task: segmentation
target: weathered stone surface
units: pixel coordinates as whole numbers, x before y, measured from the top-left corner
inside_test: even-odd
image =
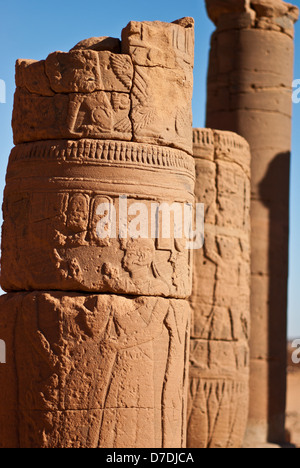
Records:
[[[194,34],[194,21],[188,17],[171,24],[158,22],[130,23],[122,32],[122,53],[117,53],[115,40],[108,38],[92,38],[80,43],[68,53],[56,52],[49,55],[45,61],[38,62],[19,60],[16,66],[16,79],[17,87],[14,106],[13,120],[14,144],[44,140],[77,138],[116,139],[174,147],[192,153],[192,119],[191,104],[193,88]]]
[[[0,416],[0,447],[5,448],[138,448],[143,447],[174,448],[183,447],[185,443],[187,366],[189,339],[189,306],[187,302],[152,297],[131,299],[115,296],[36,292],[6,295],[0,298],[0,312],[1,335],[7,342],[9,360],[7,366],[0,366],[1,395],[6,399],[6,405],[1,405]]]
[[[0,297],[0,339],[4,341],[6,350],[6,364],[0,364],[0,381],[1,391],[0,414],[0,447],[15,448],[19,446],[18,427],[18,414],[17,405],[18,399],[17,376],[15,356],[15,329],[17,314],[16,308],[11,307],[11,302],[8,295]]]
[[[248,344],[250,329],[250,156],[249,147],[245,140],[235,134],[204,129],[194,129],[194,154],[196,165],[196,201],[205,204],[205,242],[203,250],[195,251],[194,264],[193,293],[190,301],[192,306],[191,357],[188,422],[188,448],[239,448],[242,444],[248,416],[249,348]]]
[[[134,81],[132,92],[132,117],[134,141],[176,147],[191,153],[191,147],[192,135],[191,131],[192,125],[192,113],[190,105],[193,87],[192,82],[184,73],[174,73],[174,70],[157,66],[149,67],[144,67],[136,66]]]
[[[57,139],[84,138],[105,139],[132,140],[132,126],[129,116],[131,104],[129,94],[99,91],[94,93],[84,94],[77,93],[69,94],[57,94],[51,98],[29,93],[23,89],[16,89],[13,116],[14,140],[16,144],[42,140]]]
[[[169,208],[175,201],[179,206],[184,220],[184,203],[194,203],[194,163],[192,157],[178,150],[148,145],[122,142],[83,140],[62,142],[57,141],[20,145],[12,150],[7,175],[7,183],[5,191],[2,254],[1,286],[7,291],[45,289],[123,293],[127,294],[158,295],[186,298],[191,294],[191,254],[183,240],[179,242],[174,236],[173,221],[167,211],[159,226],[169,220],[171,229],[170,239],[163,239],[160,233],[155,240],[151,227],[153,216],[157,211],[157,204],[166,203]],[[97,215],[97,208],[102,203],[110,203],[116,209],[116,226],[114,238],[101,239],[97,234],[97,225],[104,215]],[[130,222],[143,214],[140,205],[133,204],[144,202],[147,212],[137,229],[146,239],[130,240]],[[124,239],[119,237],[124,214],[128,230]],[[121,201],[118,196],[128,196],[128,207]]]
[[[288,16],[295,21],[298,19],[299,11],[297,7],[289,3],[285,2],[281,0],[251,0],[251,6],[256,12],[259,17],[265,17],[276,18],[281,17]]]
[[[81,41],[72,48],[71,51],[76,50],[89,50],[104,51],[108,51],[120,54],[121,52],[121,43],[119,39],[105,36],[101,37],[94,37],[86,39]]]
[[[186,73],[189,74],[194,62],[194,20],[191,18],[184,18],[173,23],[153,22],[130,22],[126,28],[122,31],[122,52],[131,56],[134,65],[150,67],[157,66],[173,69],[180,68],[185,68]]]
[[[297,21],[299,14],[298,8],[281,0],[206,0],[206,5],[209,17],[217,26],[219,30],[234,30],[248,28],[250,27],[265,30],[271,30],[284,33],[293,37],[294,31],[294,22]]]
[[[131,56],[135,70],[132,93],[132,114],[134,141],[174,146],[187,151],[192,154],[192,136],[191,127],[192,123],[191,104],[193,89],[194,32],[194,22],[191,18],[176,24],[169,24],[157,22],[151,23],[132,22],[122,31],[122,52]]]
[[[4,216],[2,243],[1,284],[10,294],[0,297],[0,339],[7,343],[8,366],[0,366],[0,387],[4,399],[0,404],[0,448],[184,448],[186,444],[187,389],[190,334],[190,304],[183,300],[190,295],[192,283],[192,254],[187,245],[191,235],[191,209],[194,203],[195,166],[192,156],[192,130],[191,109],[194,30],[192,19],[184,18],[171,25],[164,23],[135,23],[140,44],[134,45],[130,24],[124,34],[128,55],[117,39],[102,37],[81,41],[69,53],[55,52],[44,61],[17,61],[13,127],[15,146],[10,155],[3,208]],[[178,216],[183,230],[180,234]]]
[[[251,209],[251,248],[252,252],[251,297],[252,334],[251,343],[250,415],[246,445],[254,447],[263,445],[269,442],[282,444],[285,440],[284,420],[285,414],[287,282],[288,268],[288,232],[290,152],[293,64],[294,47],[293,43],[294,23],[298,17],[298,8],[280,0],[257,0],[243,3],[248,13],[236,10],[237,2],[221,2],[207,0],[209,15],[217,23],[217,29],[212,38],[208,79],[207,122],[208,127],[237,132],[249,142],[251,150],[251,190],[252,194]],[[227,11],[219,9],[220,3],[228,5]],[[245,14],[251,14],[250,21],[245,23]],[[217,14],[217,19],[211,14]]]
[[[93,50],[75,50],[68,53],[59,52],[55,52],[49,55],[45,62],[45,68],[51,87],[55,93],[91,93],[98,90],[106,91],[125,92],[130,92],[132,86],[133,68],[130,57],[126,55],[119,55],[108,52],[97,52]]]
[[[30,60],[18,60],[16,64],[16,86],[26,88],[29,92],[45,96],[52,96],[56,93],[92,93],[96,91],[109,91],[129,93],[132,87],[133,71],[132,61],[128,55],[115,54],[109,51],[96,51],[93,49],[75,49],[68,53],[60,52],[55,52],[49,55],[46,60],[38,62]]]
[[[218,24],[219,18],[225,15],[232,14],[240,14],[244,13],[249,12],[250,8],[250,0],[205,0],[207,11],[210,18],[215,24]]]
[[[20,88],[25,88],[29,93],[42,95],[45,96],[54,96],[54,91],[51,89],[49,81],[45,71],[45,61],[25,60],[19,59],[16,63],[16,75],[15,73],[16,86]]]
[[[249,369],[249,350],[247,344],[241,345],[234,342],[218,341],[192,340],[188,417],[188,448],[240,448],[248,415],[248,405],[249,383],[248,373]]]

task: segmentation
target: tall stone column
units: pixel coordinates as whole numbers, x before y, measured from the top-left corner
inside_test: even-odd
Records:
[[[298,17],[298,8],[279,0],[230,1],[206,0],[208,14],[218,27],[212,37],[208,81],[207,127],[237,132],[250,143],[252,158],[251,212],[252,230],[251,248],[252,252],[252,277],[251,310],[252,330],[251,351],[250,412],[247,440],[247,445],[254,446],[264,445],[268,442],[280,444],[284,442],[285,433],[287,289],[288,266],[289,202],[289,184],[291,133],[291,114],[292,106],[291,91],[293,75],[294,46],[293,42],[294,24]]]
[[[244,139],[234,133],[200,129],[194,129],[194,155],[196,166],[196,201],[205,204],[205,239],[204,248],[195,252],[194,262],[193,292],[191,297],[192,317],[189,402],[188,409],[188,448],[240,448],[243,442],[248,416],[249,384],[249,349],[250,315],[250,155],[249,146]]]
[[[194,162],[192,156],[192,124],[191,111],[194,32],[192,19],[186,18],[175,23],[130,23],[122,32],[122,42],[109,38],[94,38],[83,41],[68,53],[54,52],[44,61],[17,61],[13,125],[15,146],[10,155],[4,201],[1,284],[8,294],[0,298],[0,336],[7,348],[7,364],[0,367],[0,446],[28,448],[178,448],[186,445],[186,427],[190,310],[187,298],[191,292],[192,263],[185,237],[179,238],[171,221],[169,235],[164,235],[152,221],[164,216],[158,209],[175,203],[183,213],[185,204],[194,204]]]

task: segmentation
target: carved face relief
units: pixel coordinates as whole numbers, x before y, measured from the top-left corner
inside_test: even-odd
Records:
[[[139,239],[128,242],[125,254],[123,261],[123,265],[124,269],[130,273],[133,273],[137,271],[142,267],[151,267],[151,265],[154,260],[155,253],[155,249],[153,240],[149,239]]]
[[[50,83],[53,90],[57,93],[79,92],[90,93],[99,88],[99,83],[100,79],[98,54],[93,51],[73,51],[69,53],[56,52],[48,56],[45,63],[46,71],[50,79]]]

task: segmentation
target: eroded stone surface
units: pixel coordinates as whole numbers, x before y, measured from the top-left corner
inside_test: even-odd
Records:
[[[176,237],[171,205],[176,202],[184,222],[183,206],[194,203],[195,165],[192,157],[191,110],[193,54],[193,19],[184,18],[171,25],[164,23],[133,23],[128,26],[123,34],[128,53],[118,39],[102,37],[81,41],[69,53],[55,52],[44,61],[19,60],[16,66],[16,90],[13,116],[14,148],[10,156],[5,193],[2,245],[1,285],[8,291],[18,291],[0,298],[0,336],[8,345],[8,366],[0,367],[0,388],[5,399],[0,406],[0,447],[29,448],[183,448],[186,444],[186,428],[190,314],[189,302],[179,299],[188,297],[191,291],[192,259],[184,236]],[[167,219],[157,211],[160,203],[165,203]],[[161,218],[159,230],[155,232],[154,218]],[[164,231],[171,216],[169,234]]]
[[[108,51],[115,53],[121,53],[121,43],[119,39],[105,36],[100,37],[94,37],[86,39],[81,41],[72,48],[71,51],[76,50],[85,50]]]
[[[249,12],[250,8],[250,0],[205,0],[207,11],[210,18],[215,24],[217,24],[221,16],[231,14],[240,14],[244,13]]]
[[[194,265],[193,293],[191,299],[192,310],[191,349],[191,359],[188,422],[188,448],[237,448],[242,445],[248,414],[249,348],[248,344],[250,329],[250,156],[249,147],[243,139],[235,134],[202,129],[194,129],[194,154],[196,165],[196,201],[205,204],[205,242],[203,250],[195,251]]]
[[[134,141],[161,144],[178,147],[192,153],[192,136],[191,132],[192,116],[190,104],[193,90],[194,27],[194,22],[191,18],[178,24],[169,24],[157,22],[153,23],[145,23],[131,22],[122,32],[122,51],[131,56],[135,70],[132,93],[132,114]]]
[[[45,70],[49,80],[51,89],[56,93],[91,93],[98,90],[106,91],[125,92],[130,92],[132,86],[133,68],[130,57],[125,55],[119,55],[106,51],[100,52],[88,50],[74,50],[68,53],[59,52],[55,52],[49,55],[45,62]]]
[[[29,93],[42,95],[45,96],[54,96],[54,93],[50,86],[48,78],[45,72],[45,60],[40,61],[19,59],[16,63],[16,75],[15,73],[16,86],[20,88],[25,88]]]
[[[246,138],[251,148],[251,216],[252,230],[251,235],[252,265],[251,282],[251,314],[252,318],[250,400],[250,417],[248,427],[247,446],[261,446],[269,442],[282,444],[286,438],[284,429],[286,384],[286,327],[288,260],[290,151],[292,98],[294,47],[293,41],[294,23],[298,17],[298,8],[280,0],[256,0],[250,3],[252,12],[236,14],[233,4],[239,2],[221,2],[231,6],[227,12],[219,10],[216,30],[212,38],[208,78],[207,127],[233,131]],[[213,12],[217,1],[207,0]]]
[[[91,48],[85,49],[75,49],[67,53],[61,52],[55,52],[49,55],[45,61],[38,62],[30,60],[18,60],[16,64],[16,86],[26,88],[29,92],[38,94],[42,96],[54,95],[56,93],[92,93],[96,91],[112,91],[129,93],[132,87],[133,69],[131,58],[127,55],[116,54],[109,51],[97,51]]]
[[[132,136],[132,126],[129,116],[131,104],[129,94],[100,91],[88,94],[57,94],[52,97],[47,97],[29,93],[24,89],[16,89],[13,118],[14,136],[16,143],[53,139],[88,138],[100,139],[131,140]]]
[[[63,142],[53,141],[18,146],[12,151],[8,168],[4,206],[1,284],[6,291],[43,289],[107,292],[187,298],[191,291],[191,252],[187,250],[185,238],[176,240],[174,230],[174,219],[170,210],[173,203],[178,203],[184,221],[184,203],[194,203],[194,162],[190,156],[179,150],[133,143],[84,140]],[[106,238],[100,238],[97,232],[97,226],[105,214],[97,214],[98,207],[105,203],[114,207],[115,215],[107,225],[108,229],[115,219],[115,227]],[[155,214],[162,203],[166,203],[166,212],[159,222],[160,229],[169,220],[171,230],[169,239],[163,239],[161,231],[156,234],[152,227]],[[137,232],[148,239],[131,239],[130,225],[137,227]],[[126,234],[120,238],[121,228],[124,222],[127,226]],[[136,203],[144,203],[142,207]],[[123,195],[123,201],[118,198]]]
[[[184,301],[142,297],[134,299],[105,295],[88,295],[41,292],[12,294],[0,297],[0,312],[1,337],[7,341],[8,364],[0,367],[1,392],[6,399],[6,405],[0,406],[0,446],[18,448],[128,448],[153,447],[174,448],[183,447],[185,443],[187,365],[189,340],[189,304]]]
[[[294,35],[294,22],[298,20],[299,12],[298,7],[280,0],[215,0],[206,0],[206,5],[209,16],[218,27],[219,31],[228,29],[232,30],[236,29],[255,28],[265,30],[271,30],[284,33],[290,36]]]
[[[49,55],[45,61],[18,60],[16,66],[16,79],[17,89],[15,97],[13,120],[14,140],[15,144],[52,139],[85,138],[126,140],[174,147],[192,153],[192,121],[191,104],[193,87],[194,35],[194,21],[188,17],[171,24],[158,22],[131,22],[122,33],[122,54],[118,49],[116,40],[109,38],[91,38],[81,42],[69,52],[55,52]]]

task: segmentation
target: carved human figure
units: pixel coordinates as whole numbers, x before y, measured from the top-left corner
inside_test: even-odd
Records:
[[[197,172],[196,189],[197,202],[208,203],[206,210],[205,239],[203,250],[195,251],[194,262],[193,292],[191,297],[192,319],[191,355],[188,419],[188,446],[192,448],[241,448],[246,427],[248,411],[249,354],[250,302],[250,154],[248,144],[240,136],[227,132],[222,132],[205,129],[196,129],[194,133],[194,152]]]
[[[132,447],[136,446],[174,448],[185,443],[186,382],[185,357],[188,346],[189,310],[187,302],[152,297],[128,298],[105,295],[87,295],[41,292],[4,297],[1,302],[3,312],[0,323],[7,319],[6,315],[12,311],[15,323],[15,338],[18,344],[15,353],[15,372],[13,380],[18,387],[18,397],[15,402],[15,414],[18,421],[16,431],[19,435],[18,446],[34,448],[40,447],[51,448],[57,446],[78,448],[87,446],[91,448]],[[5,381],[2,388],[4,395],[13,382]],[[5,427],[1,424],[0,434],[5,434]],[[21,335],[27,339],[20,341]]]

